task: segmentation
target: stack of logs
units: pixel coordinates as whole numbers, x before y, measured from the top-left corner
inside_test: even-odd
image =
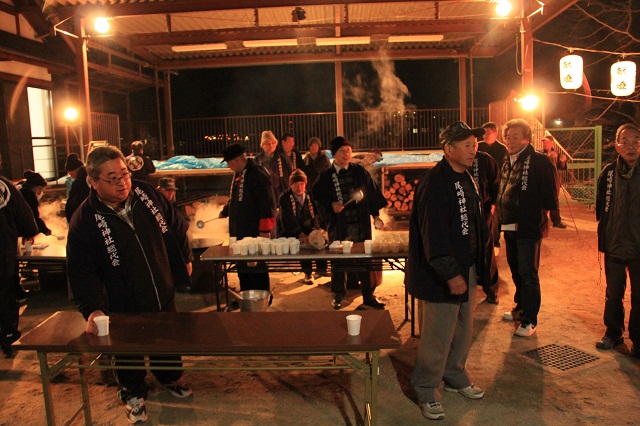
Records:
[[[412,207],[414,196],[414,189],[418,182],[418,178],[408,183],[403,173],[397,173],[389,181],[389,187],[384,191],[384,195],[388,202],[387,207],[389,213],[397,212],[402,213],[409,213]]]

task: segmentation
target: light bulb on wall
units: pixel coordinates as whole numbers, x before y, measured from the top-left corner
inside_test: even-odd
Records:
[[[69,121],[74,121],[78,116],[78,112],[75,108],[71,107],[68,107],[64,112],[64,117]]]

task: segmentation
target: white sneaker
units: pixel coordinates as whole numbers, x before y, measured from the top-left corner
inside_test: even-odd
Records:
[[[505,321],[520,321],[522,315],[522,311],[518,310],[511,310],[513,311],[508,311],[504,313],[502,319]]]
[[[446,385],[444,387],[444,391],[449,392],[455,393],[459,393],[465,397],[471,399],[481,399],[484,395],[484,391],[472,384],[472,385],[468,386],[464,388],[457,389]]]
[[[430,402],[418,404],[420,405],[422,415],[426,418],[432,420],[440,420],[445,418],[445,414],[440,402],[436,401],[434,402]]]
[[[530,323],[522,323],[516,330],[514,333],[515,336],[524,337],[528,337],[534,334],[536,330],[536,326]]]

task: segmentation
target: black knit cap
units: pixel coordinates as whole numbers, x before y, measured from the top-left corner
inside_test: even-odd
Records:
[[[26,170],[23,174],[24,178],[26,178],[25,184],[32,186],[47,186],[47,183],[43,177],[38,173],[32,170]]]
[[[228,162],[236,158],[241,155],[245,152],[245,148],[241,145],[236,143],[237,144],[232,144],[226,147],[223,151],[223,161]]]
[[[330,142],[330,148],[332,156],[336,156],[335,155],[340,148],[344,146],[351,146],[350,142],[343,137],[339,136],[335,138]]]
[[[79,159],[78,155],[76,153],[72,153],[68,155],[68,156],[65,163],[65,171],[68,171],[67,172],[76,170],[83,166],[83,164]]]

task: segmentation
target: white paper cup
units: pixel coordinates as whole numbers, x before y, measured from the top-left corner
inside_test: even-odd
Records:
[[[235,242],[236,244],[237,238],[237,237],[229,237],[229,246],[232,246]]]
[[[245,243],[240,243],[240,254],[242,255],[246,255],[248,254],[249,244]]]
[[[287,240],[286,240],[280,244],[282,244],[282,254],[289,254],[289,244]]]
[[[97,326],[98,330],[98,336],[107,336],[109,333],[109,316],[98,316],[93,319]]]
[[[269,242],[261,242],[260,245],[260,250],[262,255],[268,255],[270,252],[270,246]]]
[[[373,241],[371,240],[365,240],[364,243],[364,250],[365,254],[371,254],[373,251]]]
[[[257,244],[252,242],[247,244],[248,252],[249,255],[255,255],[258,249]]]
[[[354,244],[350,241],[342,241],[343,249],[343,253],[351,253],[352,244]]]
[[[290,254],[296,254],[299,252],[300,242],[298,239],[290,239],[288,242],[289,246],[289,250]]]
[[[231,245],[231,249],[233,250],[233,254],[236,255],[240,255],[241,253],[241,244],[240,244],[236,242],[232,244]]]
[[[275,254],[278,255],[282,255],[283,253],[283,251],[284,243],[283,243],[279,241],[275,244]]]
[[[348,334],[352,336],[356,336],[360,334],[361,322],[362,316],[353,314],[346,317],[347,321]]]

